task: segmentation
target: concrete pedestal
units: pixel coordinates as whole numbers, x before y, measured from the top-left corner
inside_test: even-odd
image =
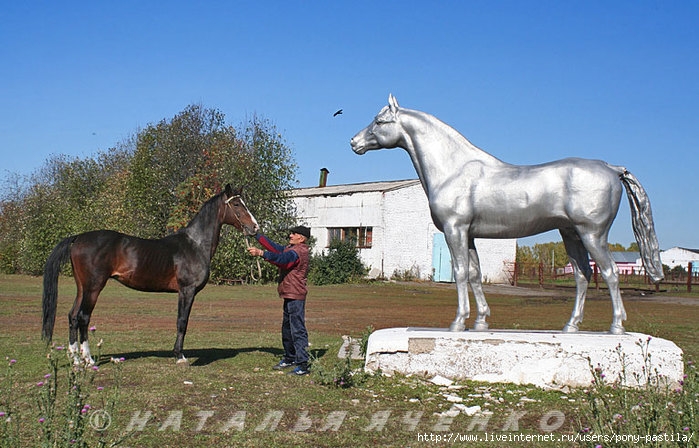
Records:
[[[644,387],[649,381],[666,380],[673,384],[682,380],[683,370],[682,350],[673,342],[639,333],[628,333],[621,335],[586,332],[572,334],[555,331],[513,331],[507,330],[476,332],[450,332],[445,329],[417,328],[391,328],[375,331],[369,337],[365,366],[368,371],[380,370],[385,373],[417,374],[432,377],[437,375],[454,380],[467,379],[478,381],[530,384],[545,388],[582,387],[590,385],[593,380],[592,369],[600,369],[608,382],[620,381],[625,386]]]

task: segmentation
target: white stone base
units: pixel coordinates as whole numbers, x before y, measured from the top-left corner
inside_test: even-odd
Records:
[[[531,384],[544,388],[582,387],[590,385],[593,380],[592,369],[599,368],[609,382],[619,381],[626,386],[641,387],[660,378],[674,384],[682,380],[683,370],[682,350],[671,341],[638,333],[620,335],[586,332],[571,334],[558,331],[513,331],[507,330],[450,332],[445,329],[415,328],[390,328],[376,331],[369,336],[365,368],[371,372],[415,374],[431,377],[438,375],[454,380],[465,379],[497,383]]]

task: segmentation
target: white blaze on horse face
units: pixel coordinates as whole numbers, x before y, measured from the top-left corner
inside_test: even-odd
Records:
[[[228,209],[226,219],[224,223],[229,224],[234,226],[246,236],[251,236],[256,234],[259,229],[259,225],[255,218],[249,210],[240,195],[235,195],[226,200],[225,202]],[[244,214],[250,217],[251,225],[246,225],[241,217]],[[228,213],[232,214],[232,218],[228,218]],[[237,203],[232,200],[236,199]]]
[[[248,214],[251,220],[253,225],[253,229],[245,229],[246,231],[246,235],[252,236],[256,234],[259,230],[259,225],[254,216],[249,210],[244,202],[242,198],[240,198],[241,205],[244,207]]]

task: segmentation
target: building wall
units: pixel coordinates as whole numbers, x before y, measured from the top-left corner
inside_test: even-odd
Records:
[[[660,255],[662,263],[672,268],[679,265],[686,269],[689,262],[695,262],[699,257],[698,251],[693,250],[689,250],[679,247],[673,247],[673,248],[660,252]]]
[[[322,250],[328,246],[328,227],[373,227],[373,247],[360,249],[360,255],[364,264],[370,268],[369,276],[374,277],[382,276],[389,278],[396,273],[403,274],[407,272],[424,280],[431,278],[433,273],[432,262],[433,235],[439,232],[432,222],[426,197],[420,183],[387,191],[374,191],[331,196],[298,196],[294,197],[300,221],[311,227],[316,243],[314,250]],[[475,240],[479,251],[483,280],[495,283],[507,282],[508,278],[504,270],[504,262],[514,261],[516,254],[516,239],[500,240]]]

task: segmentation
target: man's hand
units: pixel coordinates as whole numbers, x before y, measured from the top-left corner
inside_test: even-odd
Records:
[[[252,247],[250,247],[247,249],[250,255],[255,256],[262,256],[264,252],[264,251],[258,248]]]

